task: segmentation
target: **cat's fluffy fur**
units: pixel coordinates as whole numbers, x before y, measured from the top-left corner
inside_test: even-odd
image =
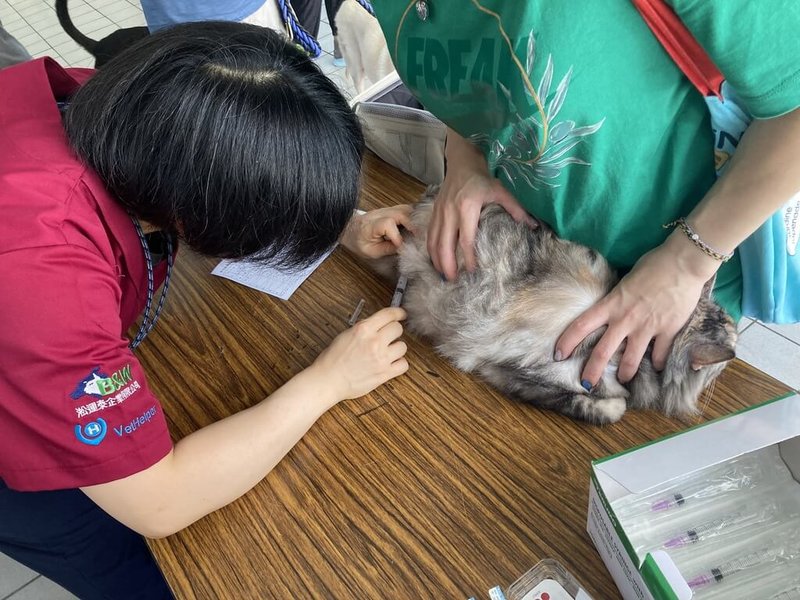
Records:
[[[516,222],[501,208],[493,204],[483,209],[475,246],[479,269],[470,275],[461,268],[456,282],[444,282],[431,263],[426,244],[435,188],[429,188],[425,198],[413,210],[412,219],[416,235],[407,237],[399,255],[399,271],[409,278],[404,300],[409,329],[430,339],[438,351],[463,370],[477,374],[509,396],[594,423],[611,423],[621,418],[627,407],[657,409],[671,415],[695,412],[700,392],[715,379],[734,355],[737,328],[729,316],[709,297],[703,297],[688,322],[675,339],[665,369],[659,373],[654,368],[647,353],[635,377],[626,385],[619,384],[616,375],[619,353],[613,359],[599,383],[589,393],[580,386],[581,371],[600,333],[593,334],[578,347],[571,357],[558,363],[553,360],[555,342],[563,331],[579,315],[609,292],[618,280],[606,260],[592,249],[560,239],[544,223],[534,229]]]

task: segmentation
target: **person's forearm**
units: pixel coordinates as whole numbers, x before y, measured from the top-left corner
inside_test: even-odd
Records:
[[[686,219],[706,244],[723,252],[731,252],[792,197],[800,191],[800,108],[784,116],[767,120],[757,120],[752,123],[743,137],[726,171]]]
[[[173,467],[176,478],[173,493],[182,496],[183,502],[177,502],[174,495],[170,503],[173,509],[178,507],[178,514],[168,520],[176,524],[175,529],[180,529],[199,518],[231,502],[249,490],[271,471],[322,415],[340,399],[334,397],[313,371],[307,369],[256,406],[238,413],[204,428],[183,439],[176,445],[173,456]]]
[[[83,489],[85,493],[114,517],[148,537],[162,537],[173,533],[243,495],[269,473],[326,410],[339,400],[311,367],[299,374],[259,404],[201,429],[181,440],[170,455],[149,469],[118,482]],[[149,490],[147,497],[127,497],[128,487]]]

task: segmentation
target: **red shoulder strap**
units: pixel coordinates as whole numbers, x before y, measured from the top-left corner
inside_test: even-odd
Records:
[[[722,98],[721,89],[724,77],[705,51],[673,10],[662,0],[632,0],[635,7],[676,64],[699,91],[705,96],[713,95]]]

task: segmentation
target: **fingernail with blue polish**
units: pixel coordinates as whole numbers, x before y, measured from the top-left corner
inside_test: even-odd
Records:
[[[445,275],[440,273],[441,280],[444,282],[447,282],[447,279]]]
[[[562,360],[563,358],[562,354],[560,350],[556,350],[554,356],[554,360],[557,362]]]
[[[592,389],[592,384],[587,380],[582,380],[581,382],[581,386],[589,393]]]

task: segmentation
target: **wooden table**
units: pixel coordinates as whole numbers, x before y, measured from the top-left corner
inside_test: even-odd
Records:
[[[177,598],[229,599],[465,599],[472,595],[482,599],[495,584],[506,586],[544,557],[554,557],[574,573],[596,600],[620,597],[585,531],[590,461],[781,394],[788,388],[738,360],[719,379],[700,419],[682,422],[649,412],[629,412],[619,424],[600,428],[512,402],[438,357],[424,341],[408,337],[410,372],[366,397],[341,403],[326,414],[270,475],[243,498],[167,539],[149,543]],[[151,385],[162,401],[175,439],[258,402],[311,362],[342,329],[360,298],[366,298],[365,315],[389,304],[392,291],[344,251],[338,249],[286,303],[209,274],[216,261],[182,252],[162,320],[139,350]],[[416,201],[422,187],[375,158],[367,158],[362,208]]]

